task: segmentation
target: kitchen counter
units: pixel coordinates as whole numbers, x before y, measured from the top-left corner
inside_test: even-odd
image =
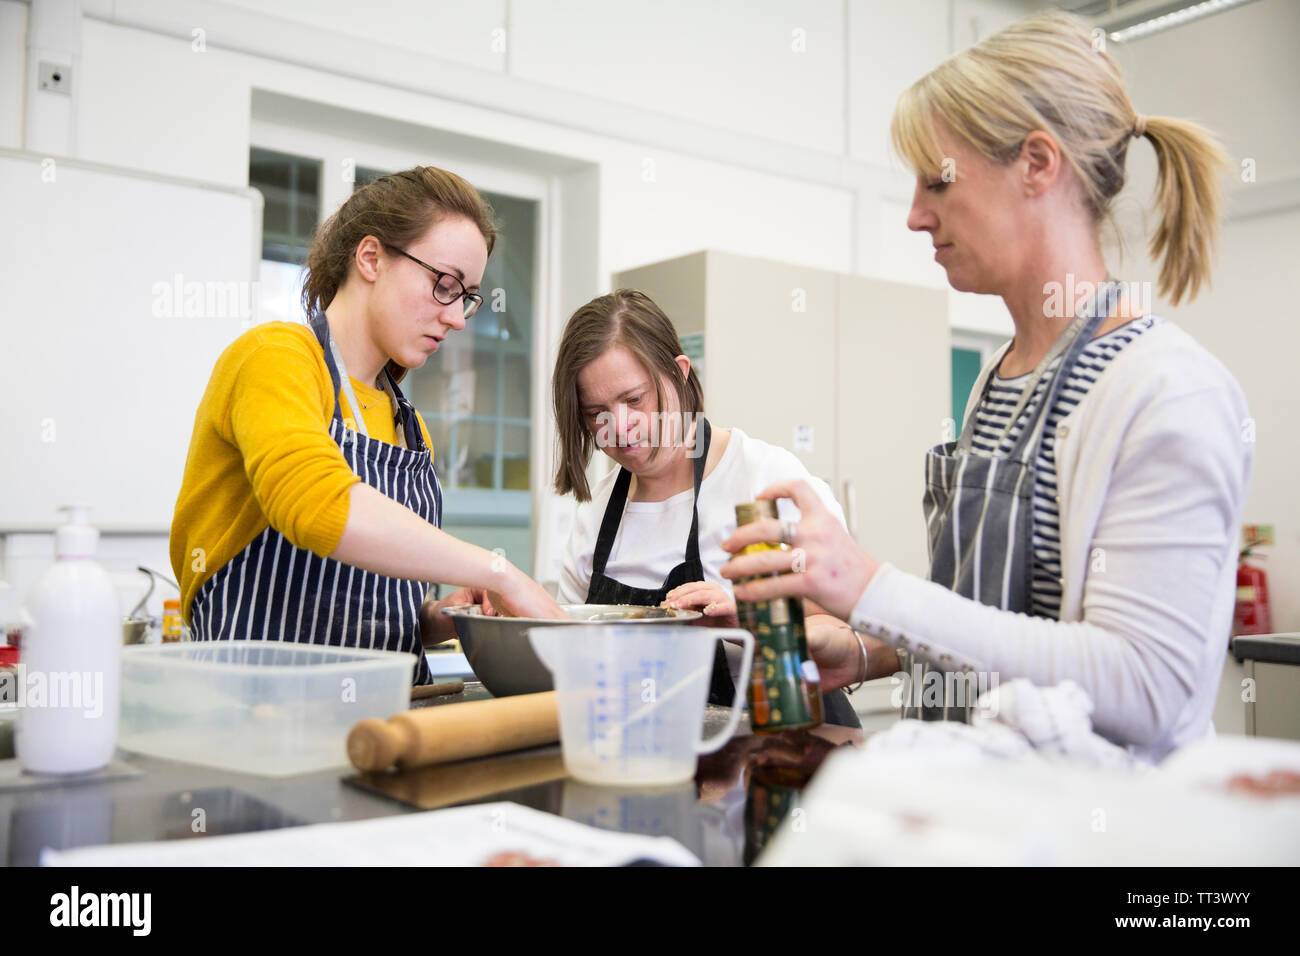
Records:
[[[443,806],[507,800],[604,828],[674,838],[709,865],[738,865],[752,858],[780,819],[797,803],[797,789],[836,745],[862,741],[861,731],[825,726],[812,733],[756,737],[744,720],[736,735],[721,752],[700,758],[695,781],[668,788],[608,788],[583,784],[563,774],[559,744],[400,774],[358,774],[346,767],[282,778],[256,776],[120,752],[119,759],[140,773],[115,779],[87,780],[0,792],[0,860],[9,865],[36,865],[42,846],[66,848],[101,844],[196,838],[306,824],[369,819]],[[478,682],[467,682],[464,693],[412,702],[414,707],[437,706],[492,697]],[[705,715],[705,733],[713,733],[725,725],[728,709],[710,706]],[[0,721],[0,738],[12,728],[12,721]],[[437,864],[436,850],[431,849],[429,863]]]

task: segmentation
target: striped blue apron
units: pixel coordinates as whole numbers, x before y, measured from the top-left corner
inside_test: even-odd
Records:
[[[202,585],[190,608],[194,640],[275,640],[406,652],[416,656],[415,684],[434,682],[424,656],[418,614],[429,586],[422,582],[375,574],[296,547],[270,526]],[[439,527],[442,519],[442,492],[415,410],[385,368],[384,385],[396,410],[395,419],[401,447],[369,437],[343,363],[323,314],[317,313],[309,324],[321,345],[331,377],[335,402],[329,430],[351,468],[362,481]],[[357,417],[355,432],[344,423],[338,396],[342,387]]]
[[[1048,417],[1077,360],[1117,304],[1121,286],[1108,280],[1081,309],[1034,370],[995,447],[1025,415],[1023,426],[1007,453],[992,456],[972,453],[976,412],[987,396],[995,371],[986,377],[980,400],[972,404],[958,440],[936,446],[927,452],[924,506],[930,557],[930,579],[965,597],[1009,611],[1031,614],[1033,562],[1033,502],[1039,451]],[[901,716],[932,720],[968,721],[980,676],[962,669],[962,662],[929,658],[925,644],[897,649],[907,681]],[[1062,357],[1039,401],[1031,406],[1040,381],[1058,357]],[[991,684],[991,675],[985,675],[984,686]]]

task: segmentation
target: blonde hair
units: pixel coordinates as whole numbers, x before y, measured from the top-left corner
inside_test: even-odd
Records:
[[[918,172],[938,178],[945,164],[934,127],[939,119],[991,161],[1006,164],[1017,158],[1027,134],[1040,129],[1053,137],[1083,188],[1086,203],[1097,225],[1110,216],[1112,201],[1124,185],[1126,155],[1131,136],[1144,136],[1155,148],[1158,165],[1156,196],[1159,221],[1149,246],[1152,259],[1160,262],[1159,288],[1174,303],[1195,297],[1203,283],[1208,284],[1221,203],[1218,168],[1228,166],[1227,157],[1213,135],[1195,123],[1171,118],[1139,116],[1129,98],[1118,66],[1105,49],[1106,36],[1073,15],[1054,13],[1029,16],[945,61],[900,95],[890,127],[895,150]]]

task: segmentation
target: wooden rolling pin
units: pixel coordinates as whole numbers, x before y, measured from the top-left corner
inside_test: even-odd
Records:
[[[369,779],[390,796],[427,810],[449,806],[508,791],[564,778],[567,774],[560,753],[503,756],[492,759],[434,766],[398,774],[380,773],[371,775]]]
[[[354,726],[347,739],[347,752],[354,766],[363,771],[382,771],[396,763],[399,767],[408,768],[447,762],[553,743],[559,739],[558,712],[556,694],[551,692],[461,703],[402,712],[384,721],[369,717]]]
[[[411,700],[422,699],[434,696],[449,695],[464,692],[464,681],[459,679],[453,681],[424,685],[413,685],[410,696]]]

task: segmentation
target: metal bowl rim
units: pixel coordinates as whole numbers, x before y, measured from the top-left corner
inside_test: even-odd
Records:
[[[644,625],[677,623],[693,621],[702,618],[703,614],[698,611],[682,609],[672,609],[672,618],[649,618],[597,621],[577,619],[546,619],[492,616],[484,615],[478,610],[479,606],[474,604],[449,606],[440,610],[442,614],[458,619],[465,619],[525,625],[592,625],[611,624],[624,625]],[[630,605],[611,605],[565,604],[560,607],[565,610],[580,608],[598,608],[621,609]]]

